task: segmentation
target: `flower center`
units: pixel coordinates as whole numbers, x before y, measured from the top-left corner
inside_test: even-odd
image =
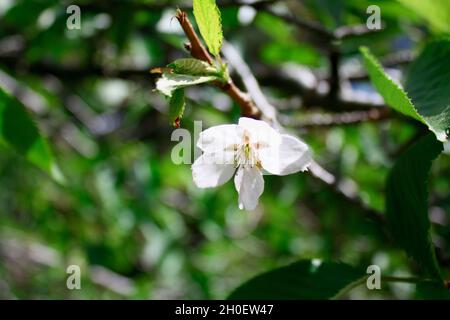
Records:
[[[250,142],[250,138],[247,132],[244,132],[243,141],[242,145],[236,145],[235,148],[236,153],[235,154],[235,164],[236,168],[240,166],[248,166],[252,167],[256,165],[258,168],[262,168],[261,164],[257,156],[256,149],[260,148],[259,147],[259,143],[254,144]]]

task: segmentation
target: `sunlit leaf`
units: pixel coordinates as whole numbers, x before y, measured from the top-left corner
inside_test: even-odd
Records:
[[[450,126],[450,38],[437,41],[431,42],[411,65],[408,72],[405,84],[405,89],[418,111],[433,130],[441,141],[445,140],[446,131]]]
[[[414,105],[410,98],[400,85],[384,72],[382,67],[375,57],[371,54],[367,48],[362,47],[360,50],[364,58],[364,63],[370,77],[372,83],[388,105],[397,111],[405,115],[413,118],[427,125],[430,130],[435,133],[436,137],[441,141],[446,141],[445,123],[447,123],[449,118],[449,109],[446,104],[442,105],[436,105],[431,101],[432,109],[428,109],[429,103]],[[421,87],[416,87],[416,92],[419,92],[418,97],[427,96],[423,92]],[[448,94],[448,89],[447,93],[438,92],[439,96],[445,98]],[[420,81],[420,86],[427,81],[434,81],[428,78]],[[433,68],[432,74],[438,76],[436,73],[441,71]],[[438,89],[445,85],[445,84],[438,86]],[[443,102],[437,99],[432,101]],[[428,88],[425,84],[423,88]],[[417,75],[419,78],[423,75]],[[434,95],[437,93],[433,91]]]
[[[195,18],[202,36],[205,41],[208,48],[211,53],[216,56],[219,55],[220,50],[222,45],[223,36],[222,32],[221,17],[220,12],[214,0],[193,0],[193,9]]]

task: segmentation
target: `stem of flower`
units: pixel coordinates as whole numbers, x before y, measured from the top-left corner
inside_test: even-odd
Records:
[[[178,9],[176,15],[176,17],[182,28],[190,43],[189,49],[192,56],[197,59],[205,61],[213,66],[214,60],[200,40],[186,13]],[[261,111],[256,106],[248,94],[240,90],[234,83],[230,77],[229,81],[225,83],[218,81],[213,83],[233,99],[240,107],[242,115],[253,118],[261,118]]]

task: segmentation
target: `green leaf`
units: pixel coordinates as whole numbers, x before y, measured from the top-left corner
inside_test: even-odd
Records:
[[[438,32],[450,32],[450,1],[446,0],[435,0],[431,1],[417,0],[399,0],[403,5],[413,11],[419,16],[426,20],[430,24],[432,29]]]
[[[405,88],[409,96],[419,112],[425,120],[431,127],[441,141],[445,141],[446,135],[446,131],[450,126],[450,38],[430,42],[421,54],[411,65],[408,72],[405,84]]]
[[[64,183],[64,178],[55,161],[47,141],[42,137],[37,127],[31,118],[26,109],[17,99],[9,95],[0,88],[0,141],[24,156],[30,162],[46,172],[59,183]]]
[[[219,74],[219,72],[216,68],[205,62],[201,60],[192,58],[186,58],[182,59],[178,59],[167,66],[175,72],[173,73],[200,76],[198,75],[204,76],[212,75],[214,76]]]
[[[430,130],[435,133],[437,138],[441,141],[446,141],[446,135],[445,130],[442,130],[442,117],[447,117],[444,115],[437,115],[433,114],[433,111],[426,110],[427,105],[425,104],[422,109],[418,109],[411,101],[411,100],[401,86],[392,80],[392,78],[385,73],[382,67],[375,57],[370,52],[367,48],[361,46],[360,50],[364,58],[364,63],[370,77],[372,83],[388,105],[397,111],[405,115],[413,118],[427,125]],[[439,109],[438,107],[433,110]],[[419,77],[422,75],[416,75]],[[423,83],[426,81],[420,81]]]
[[[200,76],[184,75],[172,73],[164,72],[161,77],[157,80],[156,85],[156,89],[165,95],[171,97],[173,92],[174,91],[179,88],[183,88],[185,87],[217,80],[218,78],[214,76]]]
[[[228,299],[330,299],[336,297],[342,292],[347,289],[358,284],[366,278],[367,274],[363,271],[345,264],[330,262],[321,262],[317,260],[301,260],[290,265],[273,270],[262,274],[250,280],[239,287],[230,295]]]
[[[368,48],[361,47],[360,50],[364,58],[364,63],[370,77],[372,83],[384,99],[386,103],[397,111],[403,114],[425,123],[425,122],[419,114],[405,92],[400,86],[400,85],[393,81],[391,77],[384,72],[382,66],[370,52]]]
[[[170,97],[169,112],[169,117],[171,122],[174,126],[178,128],[180,126],[180,122],[182,117],[184,113],[186,102],[185,104],[184,89],[178,89],[173,92],[171,99]]]
[[[209,50],[214,56],[218,56],[222,45],[223,36],[222,32],[221,17],[220,12],[214,0],[193,0],[193,12],[201,34]]]
[[[430,229],[430,224],[428,216],[428,175],[432,162],[443,150],[443,144],[436,140],[435,136],[430,133],[423,137],[401,156],[398,159],[390,173],[387,180],[386,195],[386,209],[387,221],[393,236],[396,240],[417,263],[422,269],[424,273],[435,279],[440,279],[440,273],[438,265],[431,240]]]

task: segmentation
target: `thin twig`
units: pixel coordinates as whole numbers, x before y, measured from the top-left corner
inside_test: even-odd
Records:
[[[285,125],[302,128],[309,128],[326,127],[357,124],[364,122],[385,120],[391,116],[392,112],[387,108],[371,108],[373,109],[359,111],[341,112],[332,114],[316,113],[310,114],[300,119],[285,119],[281,122]]]
[[[188,18],[187,14],[181,10],[177,10],[176,17],[190,42],[189,48],[190,52],[193,57],[207,62],[213,64],[214,60],[203,45],[200,40]],[[214,83],[218,87],[233,99],[240,107],[242,115],[254,118],[259,118],[261,114],[260,110],[255,105],[253,101],[249,96],[249,95],[243,92],[236,86],[231,78],[226,84],[219,82]]]

